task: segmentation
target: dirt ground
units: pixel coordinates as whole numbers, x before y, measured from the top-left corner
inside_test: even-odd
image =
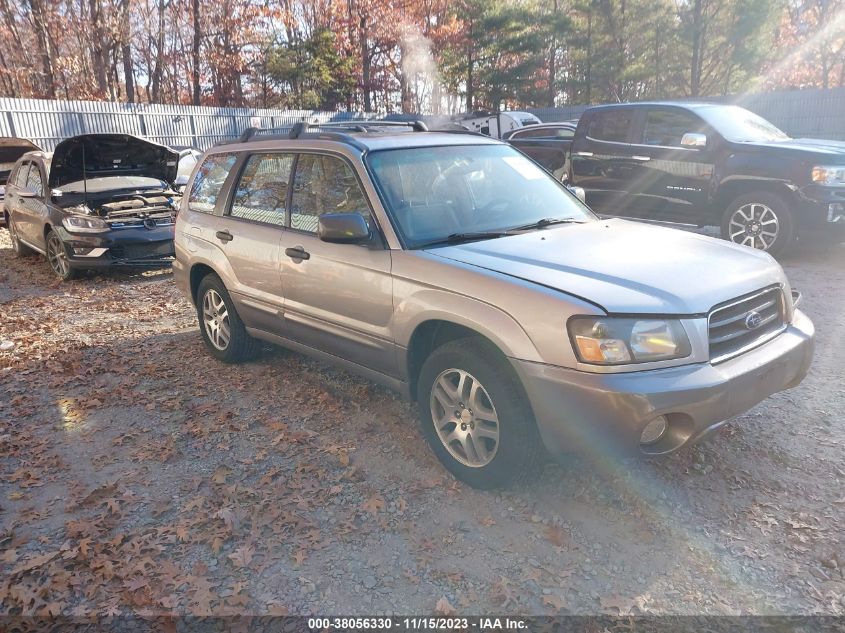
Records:
[[[220,365],[203,350],[192,307],[177,291],[168,272],[93,276],[66,284],[54,282],[43,259],[18,259],[12,254],[6,230],[0,230],[0,340],[15,344],[0,354],[0,614],[431,614],[435,613],[590,614],[845,614],[845,465],[842,446],[845,441],[845,247],[803,252],[784,262],[794,286],[804,291],[804,307],[818,326],[817,355],[809,376],[799,388],[773,396],[699,446],[659,461],[580,459],[547,466],[538,480],[504,492],[479,492],[454,481],[433,458],[417,428],[414,410],[397,396],[362,379],[294,353],[269,347],[257,361],[241,366]]]

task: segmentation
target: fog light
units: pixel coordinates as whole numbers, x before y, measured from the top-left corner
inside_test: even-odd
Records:
[[[828,216],[827,220],[831,223],[836,223],[845,222],[845,204],[839,203],[830,203],[828,210]]]
[[[659,441],[665,434],[668,428],[668,424],[667,419],[663,416],[659,416],[648,423],[641,433],[640,443],[643,445],[650,445]]]
[[[74,254],[80,256],[84,256],[89,254],[93,249],[91,248],[86,248],[74,247],[73,250]]]

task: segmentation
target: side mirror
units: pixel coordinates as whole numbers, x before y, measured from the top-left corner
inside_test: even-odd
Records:
[[[327,213],[319,216],[318,223],[318,237],[324,242],[353,244],[368,240],[371,234],[369,226],[363,215],[359,213]]]
[[[577,186],[571,186],[567,185],[568,188],[581,202],[586,203],[586,194],[584,188]]]
[[[700,133],[693,133],[689,132],[682,135],[681,146],[688,148],[702,148],[706,147],[707,141],[707,135]]]

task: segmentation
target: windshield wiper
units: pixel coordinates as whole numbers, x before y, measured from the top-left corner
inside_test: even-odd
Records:
[[[548,226],[560,224],[579,224],[584,223],[584,220],[570,217],[571,218],[543,218],[537,221],[508,229],[508,233],[543,228]]]
[[[443,244],[456,244],[465,242],[509,236],[513,234],[510,229],[506,230],[481,231],[477,232],[460,232],[450,234],[446,237],[415,245],[415,248],[423,248]]]

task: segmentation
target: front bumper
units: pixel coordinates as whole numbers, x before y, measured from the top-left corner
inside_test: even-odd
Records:
[[[148,229],[143,227],[119,229],[100,234],[84,234],[70,233],[62,227],[57,230],[65,246],[71,268],[78,269],[98,269],[116,267],[133,267],[150,268],[171,266],[174,255],[174,236],[173,225]]]
[[[524,385],[546,447],[554,454],[578,452],[603,455],[666,454],[697,441],[716,429],[726,420],[743,413],[772,394],[798,385],[808,371],[813,356],[814,326],[807,316],[797,310],[792,324],[776,338],[740,356],[715,365],[709,363],[630,373],[598,374],[512,359],[512,363]],[[646,425],[661,414],[668,420],[669,429],[662,439],[649,447],[640,446],[640,436]]]
[[[845,186],[814,185],[802,188],[798,191],[797,210],[797,220],[800,230],[805,233],[812,232],[823,232],[837,236],[845,236]]]

